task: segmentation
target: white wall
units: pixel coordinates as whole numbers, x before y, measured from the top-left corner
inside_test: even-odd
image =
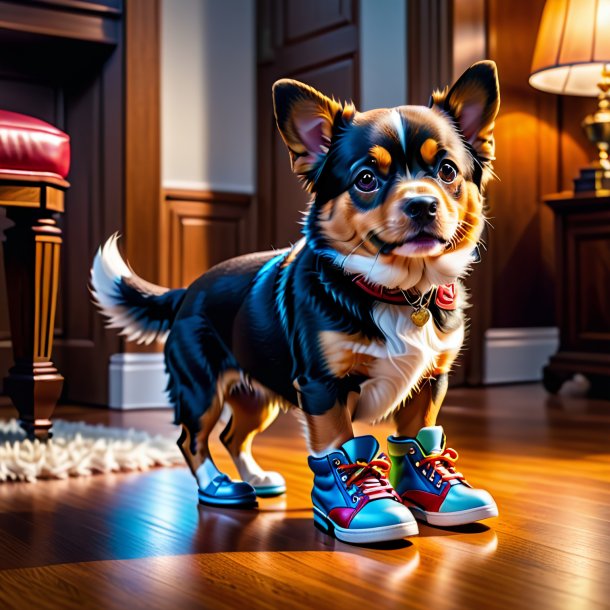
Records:
[[[360,0],[360,63],[361,97],[360,110],[367,110],[375,108],[390,107],[406,104],[407,94],[407,47],[406,43],[407,27],[406,0]]]
[[[222,191],[254,193],[256,180],[256,30],[255,0],[162,0],[162,178],[164,187],[213,189]],[[399,105],[406,103],[406,0],[360,0],[361,44],[361,110]]]
[[[223,191],[253,193],[255,189],[255,78],[256,62],[255,39],[255,2],[251,0],[162,0],[162,178],[164,187],[213,189]]]

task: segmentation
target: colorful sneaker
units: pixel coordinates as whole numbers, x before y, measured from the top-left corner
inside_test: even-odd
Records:
[[[414,438],[389,436],[388,441],[388,451],[392,464],[390,480],[403,502],[413,513],[415,517],[432,525],[443,526],[453,526],[462,525],[499,515],[495,501],[487,491],[473,488],[454,467],[459,454],[454,449],[446,448],[446,441],[442,426],[423,427]]]
[[[325,532],[345,542],[354,543],[370,543],[404,538],[418,533],[418,526],[411,513],[405,507],[387,479],[390,463],[386,455],[378,454],[379,444],[373,436],[363,436],[349,440],[339,448],[320,458],[309,457],[308,463],[314,474],[312,496],[315,525]]]

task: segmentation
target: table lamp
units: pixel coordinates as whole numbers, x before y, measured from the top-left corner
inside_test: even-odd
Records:
[[[591,97],[598,97],[598,110],[585,118],[582,125],[589,140],[597,146],[600,158],[590,166],[582,169],[579,177],[574,180],[574,192],[606,190],[610,188],[610,0],[547,0],[544,9],[538,33],[529,82],[532,87],[544,91],[558,94]]]

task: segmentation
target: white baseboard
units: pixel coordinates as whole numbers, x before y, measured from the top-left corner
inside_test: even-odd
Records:
[[[549,357],[557,351],[559,344],[559,330],[555,327],[488,329],[485,334],[484,359],[484,384],[492,384],[535,381],[542,379],[542,368],[547,364]]]
[[[124,410],[147,408],[169,408],[170,404],[165,391],[168,379],[165,369],[164,357],[162,353],[145,354],[133,353],[120,353],[111,355],[109,367],[109,408]]]

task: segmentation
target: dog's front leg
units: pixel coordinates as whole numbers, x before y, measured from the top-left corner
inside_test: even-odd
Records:
[[[321,529],[346,542],[364,543],[398,539],[418,533],[417,524],[408,509],[399,502],[399,498],[390,485],[387,476],[390,466],[388,458],[379,452],[379,444],[373,436],[354,437],[351,420],[357,394],[349,391],[342,401],[334,383],[299,383],[299,400],[307,427],[308,442],[311,454],[308,463],[314,475],[312,497],[315,524]],[[335,402],[329,407],[330,399]]]
[[[434,525],[445,526],[461,525],[489,517],[497,516],[498,512],[494,500],[487,491],[474,488],[465,481],[463,474],[456,469],[457,451],[447,446],[443,428],[436,424],[437,416],[447,390],[448,372],[443,372],[434,379],[424,383],[416,395],[394,414],[397,435],[388,437],[388,451],[392,464],[390,479],[393,486],[404,502],[418,518]]]
[[[459,351],[451,350],[441,354],[436,361],[435,377],[422,382],[418,391],[400,408],[393,413],[397,436],[410,438],[416,436],[421,428],[435,426],[437,417],[447,392],[448,386],[448,375],[452,365],[458,355]]]
[[[353,438],[351,412],[347,404],[339,398],[338,381],[331,377],[320,379],[312,378],[306,375],[301,375],[295,380],[294,385],[297,390],[299,404],[303,417],[308,447],[311,454],[315,456],[322,455],[340,447],[344,443]]]
[[[353,432],[351,418],[351,413],[347,405],[337,402],[334,406],[325,412],[320,414],[315,414],[305,413],[306,428],[308,447],[311,454],[317,456],[324,455],[331,451],[340,447],[347,441],[353,438]]]
[[[394,417],[397,435],[401,437],[415,437],[421,428],[435,426],[438,414],[447,391],[448,383],[448,373],[442,373],[435,378],[424,382],[417,393],[400,408],[395,412]]]

